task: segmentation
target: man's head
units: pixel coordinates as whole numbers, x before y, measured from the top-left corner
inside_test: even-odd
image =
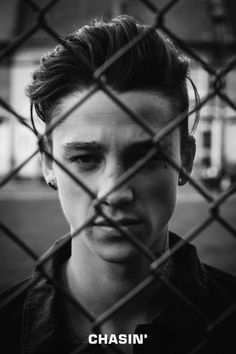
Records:
[[[106,79],[110,89],[130,108],[139,114],[158,131],[179,114],[188,109],[188,98],[186,86],[186,77],[188,73],[188,62],[175,48],[171,43],[155,31],[126,16],[121,16],[109,22],[95,22],[90,26],[86,26],[66,38],[67,49],[60,45],[51,53],[42,59],[40,67],[34,72],[34,80],[28,89],[28,94],[41,118],[47,123],[59,114],[65,112],[73,106],[94,83],[92,72],[79,57],[81,53],[96,68],[100,66],[118,50],[138,35],[150,31],[147,37],[135,47],[123,56],[106,71]],[[145,155],[151,147],[151,137],[104,93],[99,90],[95,94],[53,131],[51,145],[53,155],[69,170],[86,184],[99,199],[114,187],[121,176]],[[165,246],[168,222],[174,210],[178,180],[178,173],[158,153],[138,173],[107,197],[103,210],[117,221],[148,247],[156,252]],[[48,181],[53,175],[57,182],[61,204],[73,232],[95,213],[91,197],[51,160],[43,156],[44,175]],[[119,261],[135,253],[135,249],[99,216],[94,225],[86,229],[76,241],[100,257],[108,260]],[[160,141],[160,149],[188,172],[191,172],[194,150],[193,141],[189,138],[187,119],[180,127]],[[78,55],[73,56],[72,51]]]

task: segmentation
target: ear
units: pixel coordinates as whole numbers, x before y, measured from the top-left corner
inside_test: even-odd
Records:
[[[57,183],[55,174],[53,166],[53,160],[43,151],[41,151],[40,154],[40,159],[41,159],[43,175],[46,182],[50,187],[56,190],[58,189],[57,187]]]
[[[181,147],[181,157],[182,169],[189,175],[190,175],[192,171],[196,148],[195,138],[191,135],[186,138]],[[182,185],[186,184],[188,180],[187,176],[183,175],[180,171],[179,176],[178,185],[182,186]]]

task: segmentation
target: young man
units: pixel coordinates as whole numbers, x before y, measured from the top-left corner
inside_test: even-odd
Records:
[[[157,151],[135,175],[116,187],[123,175],[146,155],[152,147],[151,136],[100,88],[99,89],[55,128],[42,150],[42,162],[44,175],[47,183],[57,189],[64,214],[69,224],[72,235],[91,218],[91,223],[72,239],[60,239],[56,246],[58,251],[47,263],[45,272],[63,286],[73,298],[85,307],[94,318],[98,318],[150,275],[150,260],[122,233],[107,218],[111,219],[157,258],[182,239],[169,231],[168,224],[175,207],[177,186],[187,183],[186,177],[171,166],[164,157],[163,153],[187,173],[191,173],[195,150],[194,138],[189,135],[187,120],[160,141]],[[110,343],[125,353],[187,353],[194,352],[211,354],[236,352],[231,331],[236,318],[231,314],[211,330],[210,324],[228,309],[235,299],[236,287],[234,278],[200,263],[194,247],[187,243],[158,270],[156,279],[138,295],[121,307],[100,326],[101,337],[91,328],[91,319],[77,308],[37,271],[31,279],[26,281],[30,286],[5,307],[1,316],[2,347],[5,353],[69,353],[85,343],[90,343],[82,352],[87,353],[113,353]],[[28,94],[37,111],[47,126],[69,110],[86,95],[94,83],[92,72],[82,59],[81,54],[96,68],[139,34],[151,30],[130,17],[122,16],[108,22],[96,22],[79,30],[65,39],[66,46],[59,45],[54,51],[45,56],[34,73],[33,81],[28,90]],[[112,93],[133,111],[143,118],[144,122],[157,133],[177,116],[188,109],[186,82],[188,71],[188,61],[170,43],[153,29],[144,40],[114,63],[106,72],[106,81]],[[134,344],[135,334],[142,334],[145,339],[142,344]],[[2,296],[2,301],[19,289],[25,282]],[[94,198],[103,200],[99,213],[96,208]],[[76,178],[89,189],[90,193],[75,181]],[[119,340],[121,334],[125,335],[129,340]]]

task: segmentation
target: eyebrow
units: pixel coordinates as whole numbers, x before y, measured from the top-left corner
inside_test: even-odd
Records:
[[[64,145],[65,154],[66,153],[70,153],[82,150],[87,151],[93,153],[103,153],[108,149],[103,144],[95,141],[82,142],[78,141],[79,142],[69,142]],[[125,147],[125,150],[128,151],[132,152],[139,151],[147,151],[151,149],[154,146],[151,139],[146,139],[148,140],[144,140],[133,142],[132,142]],[[160,148],[159,143],[156,148]]]
[[[104,152],[105,148],[102,144],[99,143],[94,141],[89,141],[91,142],[73,142],[67,143],[64,145],[64,149],[66,153],[69,153],[81,150],[92,152],[97,152],[101,153]]]
[[[132,143],[127,146],[126,151],[127,151],[132,154],[132,153],[143,152],[147,152],[153,148],[153,144],[151,139],[149,139],[144,141],[140,141],[134,142]]]

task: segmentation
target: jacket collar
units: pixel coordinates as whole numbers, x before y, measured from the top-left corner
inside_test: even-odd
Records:
[[[175,254],[172,258],[172,270],[168,281],[177,293],[173,293],[168,287],[165,292],[165,307],[163,312],[153,320],[151,324],[138,325],[135,333],[147,333],[154,347],[160,349],[160,353],[170,354],[179,353],[186,353],[202,340],[204,333],[204,329],[209,320],[206,314],[209,310],[209,296],[208,283],[204,266],[200,261],[194,246],[186,242]],[[170,250],[178,241],[182,240],[180,237],[170,232]],[[153,353],[148,346],[149,353]],[[138,347],[135,353],[139,353]],[[185,300],[191,303],[186,304]]]
[[[54,287],[46,278],[42,276],[40,271],[36,269],[32,278],[32,284],[27,294],[24,307],[22,339],[22,353],[37,354],[53,352],[53,350],[46,350],[46,348],[52,348],[58,340],[58,323],[56,319],[58,316],[57,302],[58,294]],[[71,239],[69,235],[66,235],[55,242],[55,243],[45,254],[46,257],[53,253],[53,256],[46,261],[43,266],[43,270],[51,279],[58,279],[58,270],[63,262],[71,256]]]
[[[25,303],[24,310],[23,337],[23,353],[34,354],[47,353],[46,348],[53,348],[60,338],[58,334],[57,308],[56,303],[57,293],[53,286],[36,270],[33,277],[34,284],[28,292]],[[199,316],[177,296],[167,289],[165,296],[165,310],[161,315],[153,319],[152,323],[137,326],[136,333],[149,333],[150,337],[155,341],[159,341],[158,345],[171,346],[170,352],[183,338],[186,344],[194,342],[198,340],[203,328],[204,320]],[[181,293],[182,293],[203,312],[208,307],[208,287],[204,267],[200,262],[194,246],[186,243],[172,258],[173,267],[168,281]],[[63,262],[70,257],[71,251],[71,246],[70,237],[67,236],[57,241],[49,251],[55,252],[54,256],[48,260],[44,267],[45,272],[54,279],[57,279],[58,273],[58,269]],[[180,237],[170,232],[170,248],[180,240]]]

